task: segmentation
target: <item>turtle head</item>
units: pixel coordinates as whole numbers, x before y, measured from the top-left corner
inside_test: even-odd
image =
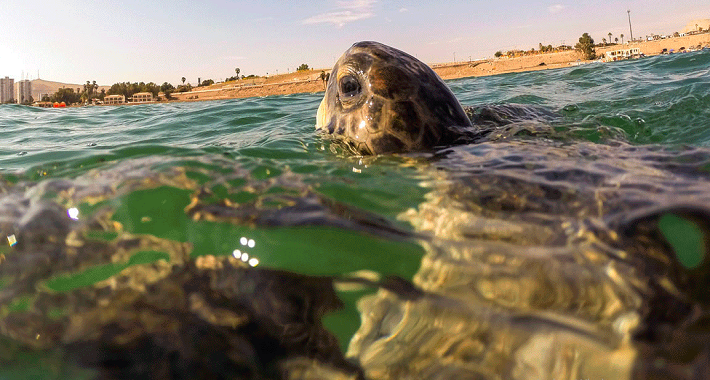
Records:
[[[471,129],[471,124],[460,104],[450,90],[433,70],[413,56],[388,46],[375,42],[358,42],[347,50],[332,69],[323,99],[318,110],[316,128],[345,143],[360,154],[375,154],[416,151],[452,143],[461,137],[463,132]]]

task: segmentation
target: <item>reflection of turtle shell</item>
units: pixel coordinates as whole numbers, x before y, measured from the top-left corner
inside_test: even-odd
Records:
[[[593,378],[617,379],[646,378],[655,370],[661,378],[704,378],[710,353],[710,332],[707,328],[710,272],[710,212],[703,205],[710,204],[709,177],[701,168],[710,161],[710,152],[691,148],[686,151],[664,150],[658,147],[643,147],[526,139],[447,148],[434,162],[434,178],[426,183],[431,189],[425,202],[399,216],[428,237],[423,242],[427,252],[413,282],[424,294],[413,300],[383,289],[359,302],[363,324],[350,342],[348,355],[358,360],[369,378],[468,379]],[[697,248],[685,248],[666,239],[662,228],[665,218],[688,230],[688,239],[697,238]],[[687,254],[695,255],[695,261],[682,257]]]
[[[14,187],[0,179],[0,235],[13,242],[0,247],[0,369],[12,371],[15,365],[25,367],[24,356],[29,352],[40,357],[50,369],[46,377],[75,378],[72,374],[89,372],[99,378],[278,378],[283,373],[319,373],[326,378],[358,374],[357,368],[344,360],[336,338],[321,325],[321,316],[342,306],[333,288],[332,279],[254,267],[232,256],[191,256],[192,244],[145,235],[124,233],[119,222],[112,220],[112,208],[100,208],[90,215],[77,218],[77,208],[67,209],[48,199],[50,195],[69,205],[114,199],[116,188],[124,195],[138,193],[152,187],[170,194],[183,193],[187,201],[189,192],[172,186],[193,188],[194,184],[177,170],[167,177],[148,169],[151,158],[141,163],[127,160],[109,169],[103,168],[73,180],[55,179]]]
[[[461,106],[448,88],[433,70],[409,54],[376,42],[361,42],[354,45],[341,57],[332,70],[325,94],[318,111],[316,128],[321,129],[346,143],[359,153],[366,154],[420,150],[440,145],[448,145],[459,139],[473,136],[471,124]]]

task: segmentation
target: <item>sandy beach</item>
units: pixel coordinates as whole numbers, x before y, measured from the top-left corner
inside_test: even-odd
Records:
[[[266,78],[249,79],[216,84],[211,86],[197,88],[190,92],[172,94],[176,101],[196,101],[281,95],[296,93],[315,93],[324,91],[324,82],[319,78],[322,71],[329,73],[330,69],[315,69],[308,71],[277,75]],[[503,57],[486,60],[457,62],[431,65],[435,72],[443,79],[453,79],[469,77],[483,76],[526,71],[554,69],[588,62],[580,59],[581,55],[573,50],[564,52],[539,54],[513,58]],[[629,43],[613,45],[596,49],[597,55],[602,56],[606,51],[632,48],[638,48],[647,56],[659,55],[664,49],[678,51],[682,48],[688,48],[699,45],[704,46],[710,44],[710,34],[702,34],[652,41]]]

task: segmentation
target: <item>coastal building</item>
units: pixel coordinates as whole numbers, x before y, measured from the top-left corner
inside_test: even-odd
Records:
[[[683,34],[694,34],[710,30],[710,19],[696,19],[690,21],[685,27],[682,31]]]
[[[140,93],[135,93],[132,98],[132,102],[135,103],[153,102],[153,97],[152,93],[148,92],[142,92]]]
[[[628,59],[632,59],[641,58],[642,54],[639,48],[631,48],[627,49],[624,49],[605,52],[605,56],[604,61],[615,61]]]
[[[0,78],[0,104],[8,102],[11,100],[15,99],[14,94],[14,79],[10,78],[6,76],[5,78]]]
[[[21,80],[15,83],[15,101],[19,104],[28,103],[33,100],[31,95],[32,91],[32,86],[30,80]]]
[[[125,96],[123,95],[106,95],[104,98],[104,104],[124,104],[125,102]]]

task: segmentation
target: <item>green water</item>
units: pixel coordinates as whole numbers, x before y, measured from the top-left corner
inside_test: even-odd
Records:
[[[340,276],[362,271],[413,279],[426,250],[414,239],[400,238],[371,223],[356,223],[355,213],[362,212],[408,234],[418,229],[398,216],[425,203],[433,182],[441,180],[437,171],[421,170],[431,164],[421,155],[395,155],[375,157],[354,157],[317,135],[314,129],[316,110],[323,94],[299,94],[283,96],[203,102],[58,109],[43,109],[9,105],[0,106],[0,237],[3,241],[0,255],[12,256],[14,247],[4,242],[14,232],[23,209],[20,199],[45,199],[65,209],[78,208],[78,223],[87,223],[83,239],[110,244],[121,234],[150,235],[162,241],[188,244],[192,258],[204,255],[234,255],[236,249],[258,260],[258,266],[309,275]],[[608,144],[609,138],[640,146],[655,144],[670,149],[687,145],[701,150],[710,145],[710,51],[607,64],[592,64],[562,69],[447,81],[462,104],[515,103],[540,105],[562,115],[553,127],[571,141]],[[171,261],[169,252],[148,249],[138,251],[118,263],[98,258],[73,269],[62,268],[38,285],[61,293],[103,281],[132,266]],[[259,210],[281,210],[309,196],[334,202],[334,215],[300,216],[293,221],[278,213],[276,221],[253,220],[247,208],[239,218],[222,218],[189,209],[195,196],[204,204],[254,205]],[[339,293],[346,307],[326,317],[326,326],[336,334],[343,349],[361,321],[354,303],[371,288],[356,291]],[[0,377],[31,378],[45,366],[56,365],[56,360],[23,358],[25,372],[18,367],[0,371]],[[38,302],[30,291],[20,298],[0,299],[0,316],[34,308]],[[92,217],[104,212],[110,228],[89,226]],[[0,292],[21,274],[2,272]],[[698,257],[687,260],[689,268],[699,264]],[[702,242],[697,239],[689,243],[695,251]],[[41,185],[64,181],[65,185]]]

